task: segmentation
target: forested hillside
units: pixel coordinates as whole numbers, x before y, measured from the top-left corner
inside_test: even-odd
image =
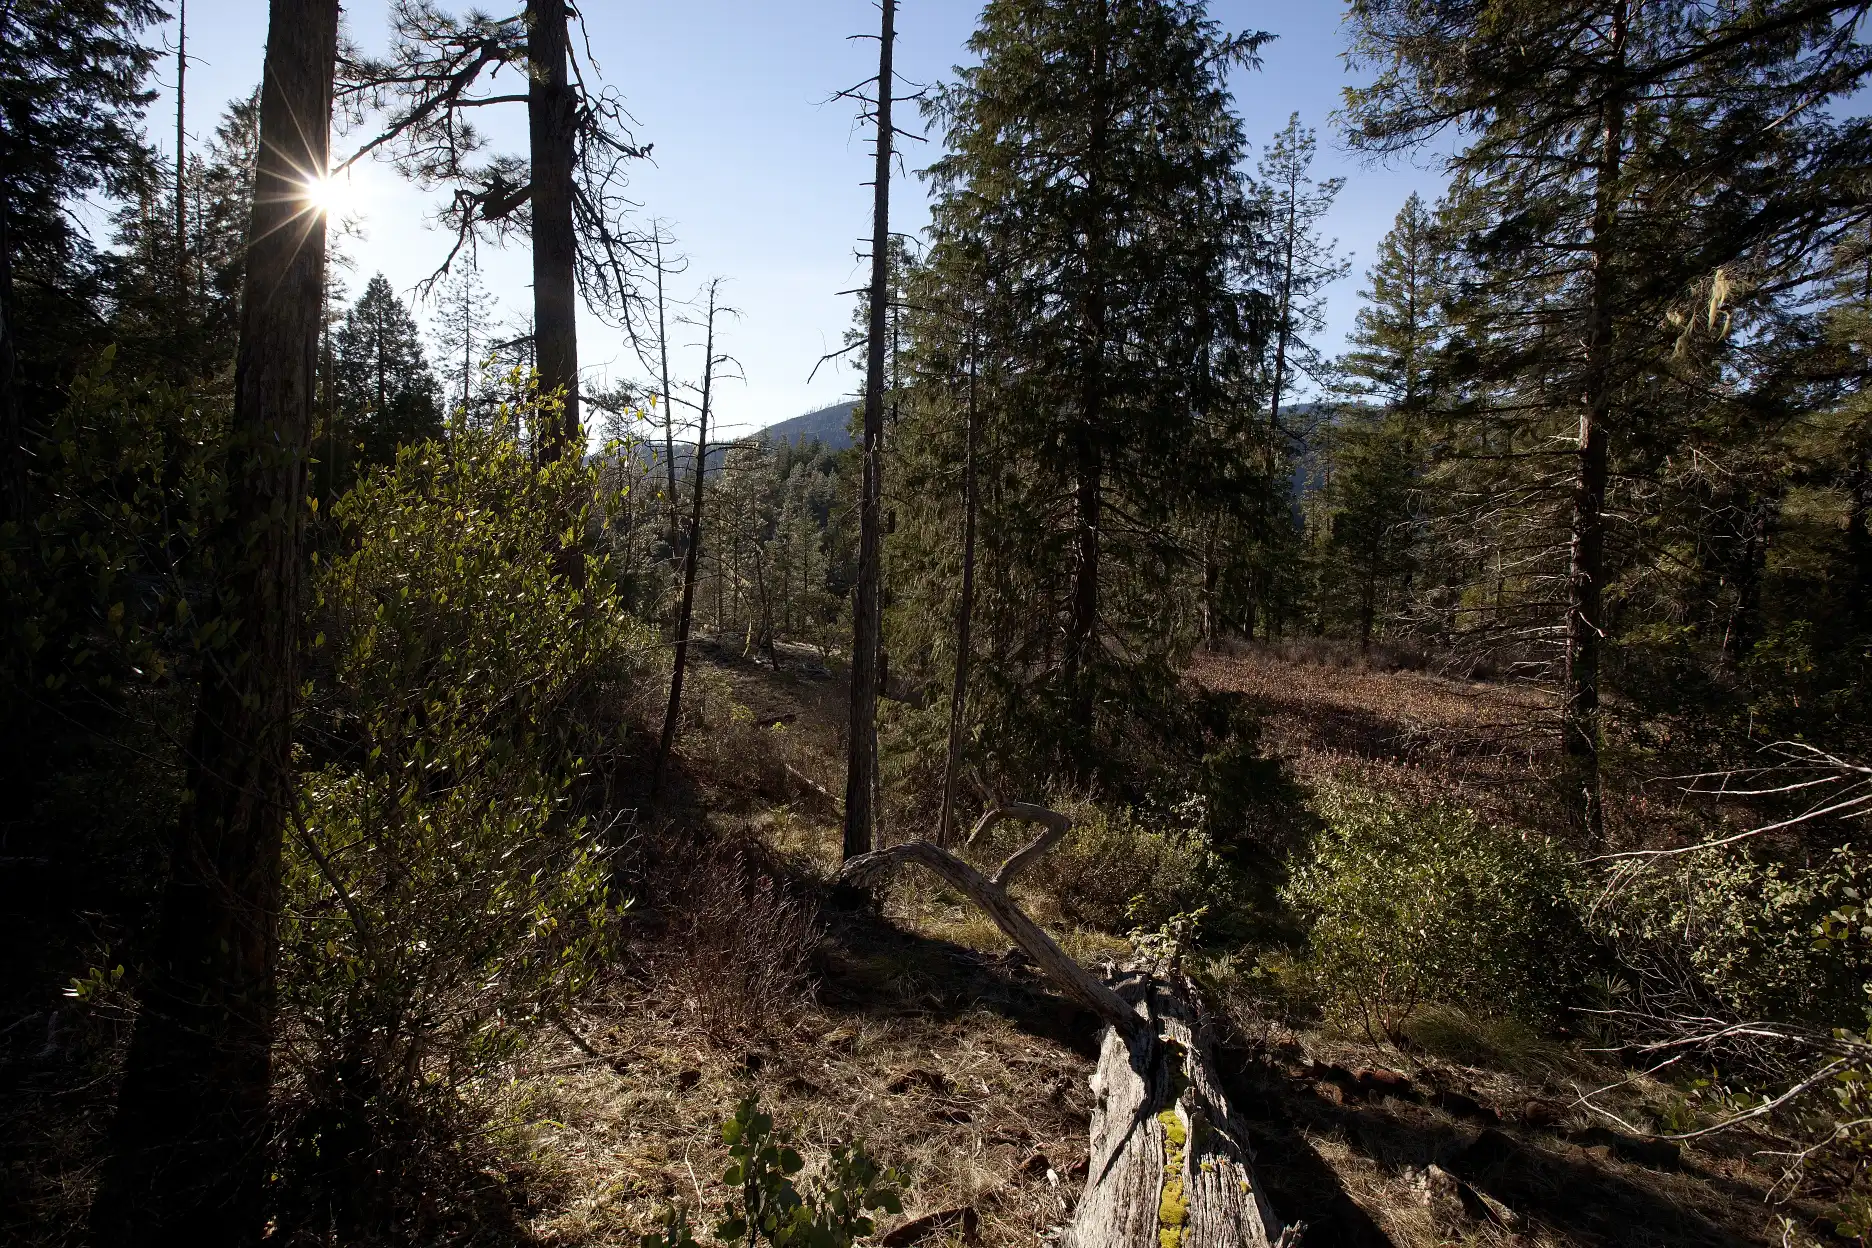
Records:
[[[953,70],[925,84],[902,71],[917,0],[858,5],[865,82],[820,84],[865,141],[863,277],[798,373],[859,394],[752,434],[729,398],[762,327],[641,186],[674,142],[640,123],[618,17],[542,0],[497,13],[419,1],[269,0],[259,85],[203,106],[190,41],[240,13],[199,0],[26,0],[0,8],[0,1150],[0,1240],[23,1245],[1066,1245],[1107,1248],[1333,1245],[1828,1245],[1872,1240],[1872,121],[1872,0],[1346,0],[1329,62],[1341,108],[1245,107],[1259,74],[1304,55],[1279,7],[1210,0],[985,0]],[[426,205],[424,279],[399,287],[343,190],[363,168]],[[1393,222],[1367,255],[1336,239],[1348,205]],[[1375,204],[1378,169],[1420,171],[1419,191]],[[801,234],[850,252],[843,225],[801,218]],[[734,212],[769,212],[757,179]]]

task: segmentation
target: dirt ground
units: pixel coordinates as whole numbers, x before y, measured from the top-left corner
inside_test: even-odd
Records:
[[[1036,1245],[1058,1233],[1083,1183],[1096,1023],[1041,983],[995,928],[938,888],[895,887],[876,916],[824,910],[825,936],[811,963],[811,1001],[732,1028],[708,1023],[706,1002],[677,998],[629,975],[532,1054],[501,1094],[530,1133],[538,1175],[529,1228],[541,1244],[632,1245],[672,1201],[711,1215],[723,1196],[720,1122],[752,1091],[813,1162],[833,1140],[861,1139],[875,1156],[910,1173],[904,1215],[881,1224],[885,1244]],[[1790,1245],[1829,1242],[1818,1203],[1777,1204],[1781,1142],[1764,1133],[1725,1135],[1684,1148],[1647,1137],[1686,1113],[1675,1089],[1610,1068],[1565,1039],[1501,1035],[1456,1015],[1444,1020],[1442,1040],[1404,1052],[1268,1016],[1255,1001],[1225,1000],[1212,1018],[1218,1061],[1256,1151],[1258,1173],[1281,1217],[1306,1222],[1311,1245]],[[1346,667],[1302,666],[1253,652],[1201,658],[1195,678],[1249,694],[1263,711],[1268,743],[1303,779],[1352,775],[1374,784],[1460,798],[1503,818],[1546,816],[1501,796],[1506,778],[1543,765],[1542,698],[1524,689]],[[781,797],[698,790],[711,816],[769,844],[811,874],[836,861],[839,687],[803,655],[776,672],[719,653],[709,659],[715,696],[738,703],[737,720],[780,735]],[[1064,945],[1086,959],[1114,951],[1111,937],[1056,929]],[[1601,1099],[1621,1121],[1595,1116],[1579,1105],[1583,1093],[1625,1080]]]

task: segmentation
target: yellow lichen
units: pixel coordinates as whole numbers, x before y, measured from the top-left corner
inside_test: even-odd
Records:
[[[1166,1037],[1165,1042],[1169,1049],[1172,1105],[1156,1115],[1165,1135],[1165,1162],[1159,1209],[1159,1248],[1179,1248],[1188,1219],[1188,1204],[1184,1189],[1183,1172],[1191,1134],[1176,1111],[1175,1104],[1188,1086],[1182,1048]]]
[[[1159,1236],[1161,1248],[1177,1248],[1189,1216],[1181,1179],[1167,1179],[1164,1185],[1159,1210],[1160,1231]]]
[[[1188,1209],[1184,1191],[1182,1176],[1188,1133],[1173,1107],[1161,1112],[1156,1116],[1164,1129],[1166,1145],[1165,1175],[1161,1191],[1159,1211],[1159,1248],[1178,1248],[1188,1219]]]

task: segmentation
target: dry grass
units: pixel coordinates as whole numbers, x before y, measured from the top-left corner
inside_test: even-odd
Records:
[[[1051,994],[997,930],[961,899],[928,882],[903,880],[887,890],[877,919],[832,913],[812,970],[819,996],[794,1008],[712,1019],[656,977],[619,986],[571,1021],[590,1051],[552,1034],[503,1092],[533,1159],[529,1229],[545,1245],[630,1245],[676,1199],[712,1216],[723,1197],[719,1122],[753,1089],[813,1162],[833,1139],[861,1138],[879,1158],[912,1172],[905,1217],[967,1205],[979,1213],[981,1245],[1033,1245],[1066,1219],[1083,1181],[1094,1021]],[[1779,1172],[1767,1136],[1721,1136],[1684,1152],[1679,1169],[1632,1159],[1628,1137],[1577,1107],[1581,1092],[1618,1078],[1570,1043],[1447,1011],[1417,1020],[1409,1053],[1274,1021],[1280,1012],[1245,1007],[1224,1020],[1219,1063],[1257,1149],[1257,1167],[1281,1215],[1310,1223],[1309,1244],[1417,1248],[1457,1244],[1555,1247],[1818,1243],[1820,1210],[1768,1201]],[[1525,797],[1528,771],[1546,765],[1545,698],[1530,689],[1446,680],[1420,671],[1293,663],[1254,652],[1202,658],[1196,674],[1211,685],[1248,692],[1264,712],[1270,742],[1305,777],[1334,776],[1479,806],[1496,818],[1538,823],[1550,814]],[[800,784],[772,794],[762,769],[741,762],[701,792],[703,809],[757,835],[798,872],[827,876],[836,862],[836,811]],[[836,683],[730,664],[715,686],[754,711],[738,718],[785,742],[787,763],[837,790]],[[1670,1086],[1638,1079],[1610,1094],[1610,1108],[1644,1131],[1678,1120],[1683,1100]],[[1121,941],[1074,928],[1048,896],[1023,899],[1074,955],[1089,964],[1124,955]],[[1413,1081],[1406,1099],[1351,1096],[1333,1079],[1371,1065],[1401,1070]],[[1429,1167],[1452,1171],[1514,1217],[1508,1227],[1452,1197]],[[724,747],[700,743],[698,764]]]
[[[519,1082],[542,1179],[550,1200],[531,1226],[542,1243],[631,1246],[676,1199],[713,1217],[727,1193],[718,1180],[727,1160],[718,1127],[740,1097],[754,1090],[813,1165],[834,1140],[861,1139],[874,1155],[910,1172],[905,1217],[968,1204],[978,1211],[983,1244],[1029,1244],[1064,1215],[1083,1169],[1089,1108],[1084,1057],[989,1008],[859,1010],[811,1009],[787,1024],[728,1044],[656,994],[624,993],[583,1013],[573,1025],[610,1062],[594,1060],[567,1042],[543,1046]],[[868,970],[899,990],[918,977],[888,966]]]

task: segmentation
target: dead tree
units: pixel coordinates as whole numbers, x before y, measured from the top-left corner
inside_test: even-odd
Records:
[[[970,662],[976,528],[978,506],[976,466],[978,434],[977,396],[978,336],[972,323],[969,339],[969,369],[967,383],[965,448],[963,480],[964,522],[960,592],[957,611],[955,667],[952,684],[943,789],[937,843],[945,847],[950,843],[954,816],[954,804],[962,749],[963,725]]]
[[[896,0],[881,0],[880,53],[872,108],[875,124],[873,227],[867,344],[867,380],[863,412],[862,473],[859,509],[860,532],[854,614],[854,635],[850,674],[850,703],[843,855],[848,860],[871,849],[874,837],[877,760],[876,710],[881,639],[881,461],[889,289],[889,190],[893,145],[892,105],[895,82],[893,59]]]
[[[1105,1023],[1099,1063],[1091,1080],[1096,1102],[1090,1129],[1090,1158],[1086,1186],[1061,1243],[1073,1248],[1265,1248],[1297,1244],[1302,1226],[1283,1227],[1254,1177],[1252,1151],[1217,1079],[1193,989],[1174,968],[1135,964],[1110,985],[1076,963],[1011,899],[1012,882],[1070,831],[1070,818],[1044,807],[1015,803],[995,807],[984,815],[969,838],[972,843],[1000,821],[1011,818],[1040,823],[1045,830],[988,877],[956,855],[926,840],[911,841],[847,860],[839,884],[863,888],[902,865],[919,864],[974,901],[1055,985]]]
[[[725,310],[718,303],[720,279],[714,279],[707,288],[707,307],[704,334],[704,367],[701,385],[696,442],[692,465],[692,497],[683,567],[682,588],[676,623],[673,664],[667,707],[652,776],[651,801],[659,796],[676,737],[689,644],[702,535],[709,425],[712,400],[712,384],[718,366],[728,361],[715,353],[715,328],[718,315]]]
[[[174,215],[175,283],[177,294],[185,306],[189,294],[188,271],[188,252],[186,228],[186,141],[185,118],[187,50],[187,0],[180,0],[178,7],[176,133],[176,145],[173,211]]]
[[[217,575],[207,611],[223,628],[206,661],[186,758],[188,794],[176,827],[157,938],[153,949],[91,1221],[94,1243],[244,1245],[261,1239],[283,832],[295,799],[290,752],[301,610],[302,538],[324,288],[326,223],[306,187],[326,172],[339,6],[336,0],[272,0],[261,102],[259,155],[248,239],[232,422],[227,449],[228,514],[208,538]]]
[[[658,397],[662,410],[661,420],[664,436],[664,466],[667,483],[667,537],[671,560],[679,565],[682,561],[681,544],[681,517],[674,447],[675,427],[674,401],[671,393],[665,279],[673,270],[665,261],[663,247],[666,240],[659,222],[653,226],[651,241],[655,284],[657,365],[660,388]]]

